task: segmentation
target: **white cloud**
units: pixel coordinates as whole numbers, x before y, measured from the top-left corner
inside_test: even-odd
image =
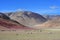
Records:
[[[24,8],[20,8],[15,11],[24,11],[28,10]]]
[[[24,9],[22,9],[17,9],[17,11],[20,11]]]
[[[51,6],[48,8],[53,9],[58,9],[60,7],[56,6]]]

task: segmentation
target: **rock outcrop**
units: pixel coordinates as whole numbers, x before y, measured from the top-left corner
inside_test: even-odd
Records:
[[[9,16],[5,15],[5,14],[0,12],[0,18],[1,18],[5,19],[10,20]]]

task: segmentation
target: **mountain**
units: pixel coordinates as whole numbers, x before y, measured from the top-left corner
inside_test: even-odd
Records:
[[[60,15],[42,15],[48,20],[60,19]]]
[[[0,11],[0,29],[35,29],[48,28],[60,28],[60,15],[41,15],[37,13],[28,11],[18,11],[14,12],[2,13]]]
[[[36,27],[37,29],[40,28],[38,29],[45,28],[58,28],[59,30],[60,26],[60,20],[50,20],[42,24],[34,25],[38,27]]]
[[[47,19],[43,17],[43,16],[38,14],[38,13],[27,11],[20,11],[18,12],[14,12],[10,13],[9,18],[10,16],[10,19],[14,20],[20,23],[21,24],[22,24],[29,27],[33,27],[34,25],[41,24],[47,21]]]
[[[1,13],[0,11],[0,30],[4,30],[15,29],[33,29],[29,27],[27,27],[21,24],[14,20],[11,20],[9,16],[6,14],[10,14],[9,13],[5,14],[6,13]]]
[[[44,16],[47,20],[45,23],[36,25],[34,25],[38,27],[36,28],[60,28],[60,15],[44,15]]]
[[[47,21],[47,19],[43,17],[43,16],[33,12],[27,11],[17,11],[19,12],[14,12],[4,13],[0,12],[0,29],[30,29],[35,28],[33,26],[37,24],[41,24]]]
[[[10,19],[8,16],[3,13],[0,12],[0,18],[6,19]]]
[[[28,27],[27,27],[21,24],[16,23],[15,21],[3,19],[4,18],[0,18],[0,31],[2,29],[6,29],[4,30],[9,29],[33,29]]]

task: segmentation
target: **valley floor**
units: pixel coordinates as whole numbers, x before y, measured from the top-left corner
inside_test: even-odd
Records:
[[[60,29],[59,32],[56,28],[56,30],[54,30],[42,29],[40,30],[0,30],[0,40],[60,40]]]

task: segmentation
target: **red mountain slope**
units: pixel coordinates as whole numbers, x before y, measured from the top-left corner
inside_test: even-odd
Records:
[[[6,28],[4,29],[32,29],[30,28],[20,24],[18,24],[10,20],[8,20],[0,18],[0,30],[2,27],[2,29]]]

